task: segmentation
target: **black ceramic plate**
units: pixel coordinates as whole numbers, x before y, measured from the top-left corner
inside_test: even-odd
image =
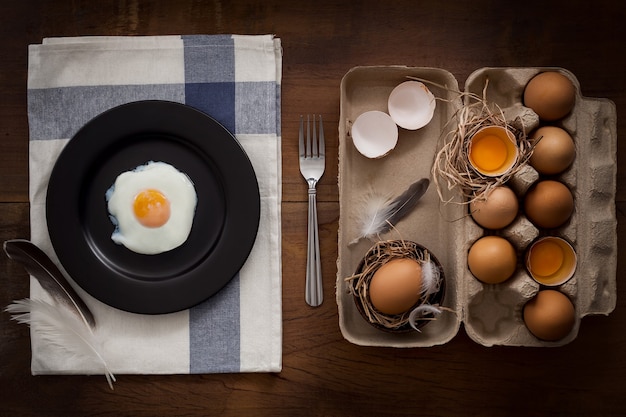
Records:
[[[179,311],[196,305],[216,293],[235,276],[249,255],[257,234],[260,212],[260,200],[257,180],[250,161],[238,142],[223,126],[202,112],[181,104],[163,101],[140,101],[120,106],[103,113],[86,124],[66,145],[53,168],[47,192],[46,213],[51,242],[60,262],[77,284],[100,301],[117,308],[135,313],[158,314]],[[189,176],[194,184],[198,199],[193,225],[187,241],[176,249],[158,255],[141,255],[113,242],[111,237],[114,227],[109,219],[105,195],[119,174],[150,161],[162,161],[172,165]]]

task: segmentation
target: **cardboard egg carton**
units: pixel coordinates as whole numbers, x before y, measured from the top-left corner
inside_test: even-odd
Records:
[[[508,239],[518,250],[518,267],[513,277],[500,284],[484,284],[473,277],[467,266],[467,252],[474,241],[487,233],[470,218],[467,205],[442,202],[432,181],[431,170],[436,153],[456,126],[455,114],[463,104],[457,80],[444,69],[397,66],[354,67],[342,78],[339,132],[339,172],[340,218],[339,222],[336,297],[342,334],[349,342],[367,346],[422,347],[444,344],[457,334],[462,323],[469,337],[481,345],[538,346],[559,346],[570,342],[577,336],[582,318],[591,314],[609,314],[616,306],[617,244],[615,206],[616,172],[616,113],[614,104],[610,100],[582,97],[580,86],[573,74],[561,68],[483,68],[469,75],[464,90],[482,96],[485,82],[489,80],[485,98],[501,107],[511,124],[520,123],[528,132],[540,124],[538,117],[521,103],[525,85],[538,72],[548,70],[559,71],[571,79],[577,90],[576,103],[571,113],[555,124],[570,132],[576,146],[576,157],[572,166],[562,174],[553,178],[565,183],[574,194],[575,208],[571,218],[563,227],[549,232],[572,242],[578,257],[577,269],[573,278],[557,288],[574,302],[577,318],[573,331],[563,339],[553,342],[540,341],[528,331],[522,319],[522,307],[542,288],[524,270],[524,252],[529,243],[547,232],[536,228],[521,212],[511,225],[494,233]],[[360,260],[374,242],[363,238],[355,244],[349,244],[358,234],[358,215],[369,192],[398,195],[413,182],[424,177],[431,178],[431,185],[414,210],[381,239],[410,239],[428,248],[442,263],[446,279],[445,312],[418,332],[396,334],[379,331],[365,321],[356,309],[352,295],[348,293],[345,279],[353,274]],[[359,114],[369,110],[387,111],[387,98],[394,87],[406,80],[408,76],[423,80],[438,100],[434,117],[426,127],[413,131],[400,129],[397,147],[382,159],[368,159],[355,150],[350,137],[350,126]],[[525,166],[507,183],[521,198],[540,175],[529,166]],[[459,201],[458,191],[442,188],[444,200]]]

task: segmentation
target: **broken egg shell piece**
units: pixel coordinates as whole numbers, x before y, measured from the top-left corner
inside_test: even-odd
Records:
[[[422,83],[418,81],[407,81],[400,84],[393,89],[388,99],[388,108],[389,114],[394,122],[402,128],[409,130],[416,130],[425,126],[432,120],[436,106],[436,101],[434,96],[428,88]]]
[[[373,159],[380,158],[386,155],[395,148],[398,140],[398,128],[396,124],[386,112],[375,110],[365,112],[358,116],[352,125],[351,130],[351,135],[354,145],[359,152],[366,157]]]

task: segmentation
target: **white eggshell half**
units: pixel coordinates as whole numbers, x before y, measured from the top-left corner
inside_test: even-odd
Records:
[[[433,117],[436,105],[436,101],[434,96],[424,84],[418,81],[406,81],[395,87],[388,98],[388,110],[391,117],[396,124],[401,127],[408,130],[416,130],[428,124]]]
[[[363,113],[357,117],[351,128],[351,134],[353,142],[357,150],[363,155],[369,158],[379,158],[384,156],[394,149],[397,143],[398,137],[398,128],[396,124],[387,113],[375,110]]]

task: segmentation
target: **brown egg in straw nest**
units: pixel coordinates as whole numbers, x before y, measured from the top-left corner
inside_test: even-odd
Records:
[[[377,242],[368,251],[360,263],[355,274],[345,279],[348,284],[348,292],[354,296],[357,308],[362,316],[375,327],[381,330],[391,332],[409,332],[413,329],[419,331],[424,325],[433,320],[444,310],[449,310],[439,305],[443,300],[445,289],[445,281],[443,269],[438,260],[424,247],[414,242],[403,240],[387,240]],[[422,268],[422,283],[419,301],[407,311],[400,314],[391,315],[380,312],[373,306],[368,292],[370,283],[374,275],[379,268],[388,262],[396,259],[411,259],[419,263]]]
[[[452,90],[447,87],[430,82],[445,90],[452,91],[469,102],[456,111],[452,118],[447,122],[446,126],[457,125],[450,131],[442,133],[442,145],[440,150],[436,153],[432,169],[432,177],[441,201],[450,203],[452,199],[446,201],[443,196],[443,185],[447,182],[447,190],[457,189],[461,194],[463,203],[468,204],[484,196],[493,188],[502,185],[511,179],[526,163],[532,154],[533,144],[527,135],[523,127],[517,128],[508,123],[501,108],[496,103],[489,103],[486,99],[489,80],[486,79],[482,98],[476,94]],[[507,172],[499,176],[486,176],[476,171],[471,165],[469,158],[469,153],[472,136],[481,129],[489,126],[497,126],[506,128],[514,135],[517,141],[518,153],[515,163]],[[418,79],[423,82],[430,81]]]

